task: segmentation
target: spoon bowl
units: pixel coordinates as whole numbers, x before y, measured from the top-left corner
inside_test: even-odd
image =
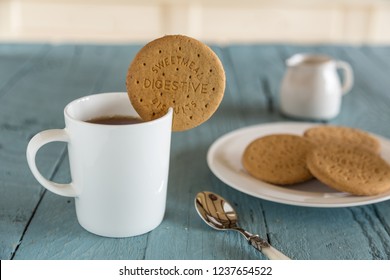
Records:
[[[195,207],[199,215],[205,222],[208,225],[214,229],[219,230],[230,230],[237,231],[244,236],[250,245],[265,255],[270,259],[291,259],[273,247],[265,240],[256,235],[252,234],[238,226],[238,217],[236,212],[229,202],[228,202],[222,197],[214,193],[208,191],[198,192],[195,198]]]
[[[228,202],[221,197],[213,193],[209,192],[200,192],[196,197],[195,202],[198,213],[207,224],[213,228],[217,230],[229,230],[237,227],[237,222],[238,218],[236,212]]]

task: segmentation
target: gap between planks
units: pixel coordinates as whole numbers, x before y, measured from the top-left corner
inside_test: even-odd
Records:
[[[19,248],[23,241],[25,235],[38,209],[41,202],[47,191],[48,190],[44,189],[36,205],[33,210],[29,219],[15,248],[11,254],[10,260],[14,259]],[[58,158],[54,165],[54,167],[48,180],[52,180],[58,172],[59,168],[64,160],[65,160],[67,152],[67,147],[65,146],[62,150],[59,157]]]

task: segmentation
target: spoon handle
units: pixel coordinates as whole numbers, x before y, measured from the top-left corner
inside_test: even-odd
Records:
[[[291,259],[278,250],[270,245],[267,241],[261,238],[257,235],[252,235],[248,240],[249,244],[253,246],[256,249],[261,252],[271,260],[289,260]]]

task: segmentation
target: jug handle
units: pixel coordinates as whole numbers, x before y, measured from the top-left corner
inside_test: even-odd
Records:
[[[344,95],[348,93],[352,87],[353,83],[353,79],[354,79],[352,67],[351,68],[350,64],[344,61],[336,61],[336,67],[344,71],[344,79],[342,87],[342,94]]]

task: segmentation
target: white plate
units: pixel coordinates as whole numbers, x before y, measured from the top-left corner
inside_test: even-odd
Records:
[[[287,187],[283,187],[263,182],[249,175],[242,166],[241,161],[242,154],[246,146],[253,140],[261,136],[277,133],[289,133],[301,135],[307,128],[319,124],[307,123],[287,122],[289,123],[275,123],[252,126],[236,130],[224,135],[215,141],[208,150],[207,159],[208,165],[211,170],[221,181],[234,188],[249,195],[271,201],[285,204],[312,207],[344,207],[370,204],[390,199],[390,192],[374,196],[356,196],[334,190],[314,179],[308,182]],[[390,140],[374,135],[380,140],[382,150],[381,155],[386,161],[390,163]]]

